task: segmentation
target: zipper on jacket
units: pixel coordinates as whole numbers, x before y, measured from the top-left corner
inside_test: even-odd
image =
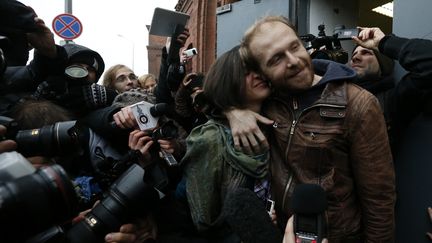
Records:
[[[321,107],[319,106],[325,107],[340,108],[344,108],[345,106],[336,105],[322,104],[316,104],[309,107],[308,107],[301,111],[297,114],[291,110],[290,110],[292,114],[293,118],[292,124],[291,125],[288,139],[287,148],[285,151],[286,157],[285,159],[287,160],[287,157],[290,149],[291,143],[295,130],[297,124],[300,119],[301,115],[305,112],[316,107]],[[287,183],[285,186],[284,194],[282,200],[282,206],[287,205],[286,202],[289,190],[291,186],[293,179],[293,175],[294,174],[290,173]],[[298,109],[298,105],[295,99],[293,99],[293,106],[296,105]]]

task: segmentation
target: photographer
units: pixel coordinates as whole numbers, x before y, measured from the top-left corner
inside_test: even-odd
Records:
[[[111,105],[112,102],[117,94],[115,90],[103,86],[96,83],[101,76],[104,70],[104,62],[101,56],[96,52],[84,46],[73,44],[67,44],[62,47],[67,52],[67,61],[63,68],[63,72],[59,75],[49,75],[46,80],[39,85],[33,95],[36,99],[45,99],[50,100],[68,109],[73,112],[79,117],[89,113],[91,111]]]
[[[173,40],[168,37],[166,46],[162,50],[162,55],[158,85],[157,85],[155,90],[156,100],[157,103],[165,103],[172,104],[174,103],[174,99],[172,94],[176,92],[178,88],[186,73],[182,62],[180,62],[180,51],[181,47],[183,47],[190,35],[188,30],[186,27],[183,32],[178,34],[177,38]],[[167,55],[170,53],[175,53],[171,56]],[[175,50],[168,50],[171,48],[175,48]],[[175,42],[172,45],[171,42]]]
[[[181,118],[183,122],[183,126],[188,133],[195,127],[199,125],[204,124],[208,120],[203,112],[206,106],[206,102],[203,96],[203,86],[204,74],[189,73],[185,77],[182,82],[175,96],[175,109],[177,113]]]
[[[431,114],[432,106],[431,92],[432,88],[432,41],[425,39],[412,39],[390,35],[386,35],[378,28],[362,28],[359,37],[353,38],[358,45],[354,50],[350,65],[357,73],[356,83],[373,93],[378,98],[387,123],[387,128],[391,143],[394,156],[397,188],[396,221],[396,242],[430,242],[424,235],[431,223],[425,216],[425,209],[429,206],[432,199],[424,188],[432,188],[432,181],[427,179],[431,168],[430,144],[432,118]],[[399,81],[392,76],[393,60],[397,60],[407,72]]]

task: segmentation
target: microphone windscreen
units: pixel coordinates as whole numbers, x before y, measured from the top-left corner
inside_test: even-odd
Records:
[[[316,184],[298,184],[294,189],[291,201],[292,210],[294,213],[305,214],[316,214],[321,213],[325,211],[327,207],[327,203],[326,194],[322,187]]]
[[[238,188],[228,193],[225,200],[223,208],[223,212],[226,221],[231,228],[240,238],[244,242],[259,242],[278,243],[282,242],[282,234],[273,224],[263,202],[251,190],[244,188]]]
[[[151,107],[150,108],[150,114],[154,117],[158,117],[163,115],[167,115],[169,112],[169,108],[168,104],[164,103],[158,103]]]

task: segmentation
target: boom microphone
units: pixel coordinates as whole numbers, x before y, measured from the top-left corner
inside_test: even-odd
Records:
[[[298,184],[294,190],[291,202],[292,210],[294,213],[294,229],[296,242],[308,243],[317,242],[321,242],[324,237],[325,239],[326,229],[326,225],[324,217],[324,213],[327,207],[326,193],[321,186],[314,184]]]
[[[266,210],[264,203],[251,190],[244,188],[239,188],[227,194],[224,205],[223,212],[226,221],[231,228],[240,238],[243,242],[250,243],[258,242],[263,243],[278,243],[282,242],[282,234],[272,223],[269,215]]]

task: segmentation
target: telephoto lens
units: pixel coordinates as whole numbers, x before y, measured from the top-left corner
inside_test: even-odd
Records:
[[[118,232],[121,225],[128,223],[137,216],[143,216],[154,207],[159,199],[159,195],[153,186],[144,182],[144,169],[134,163],[127,171],[123,173],[121,177],[114,182],[105,198],[99,203],[87,214],[83,220],[73,226],[67,233],[67,238],[69,243],[91,243],[104,242],[105,235],[111,232]]]
[[[80,139],[80,131],[75,126],[76,121],[68,121],[64,122],[58,122],[53,125],[48,125],[41,128],[28,130],[19,130],[15,138],[19,148],[16,150],[27,157],[36,156],[41,156],[52,157],[60,155],[69,155],[80,152],[81,148]]]
[[[73,186],[62,167],[58,165],[52,165],[36,170],[36,172],[13,180],[0,182],[0,222],[2,222],[0,229],[0,242],[6,242],[10,243],[19,242],[23,242],[30,237],[54,225],[63,223],[77,215],[77,210],[78,200]]]

